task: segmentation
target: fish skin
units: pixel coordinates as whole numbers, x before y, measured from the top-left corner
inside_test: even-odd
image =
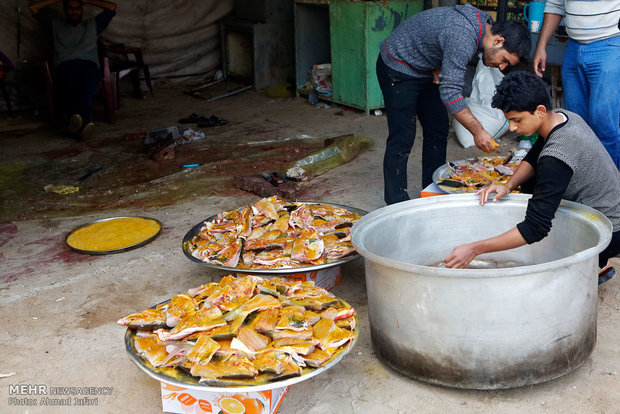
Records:
[[[253,378],[258,374],[258,370],[253,365],[249,359],[245,358],[238,358],[233,360],[230,359],[224,364],[218,361],[212,361],[207,364],[194,364],[190,371],[192,375],[201,377],[201,381],[204,379],[231,378]]]
[[[186,356],[187,360],[193,363],[203,364],[207,364],[212,358],[215,354],[217,350],[221,348],[221,346],[218,342],[214,340],[206,333],[202,333],[194,345],[191,349]]]
[[[198,306],[195,300],[188,294],[180,294],[182,295],[177,295],[172,298],[169,303],[166,312],[166,323],[168,327],[173,328],[180,322],[183,317],[193,315],[196,311]]]
[[[274,330],[285,330],[283,329],[298,331],[302,331],[308,329],[309,324],[305,317],[305,308],[301,306],[295,305],[289,305],[291,306],[286,306],[280,309],[279,318]]]
[[[224,311],[228,311],[233,308],[227,304],[235,304],[242,301],[244,302],[252,298],[255,287],[258,281],[257,277],[249,276],[235,278],[229,283],[214,292],[208,297],[206,298],[205,302],[212,306],[217,306]]]
[[[304,263],[308,263],[321,258],[324,250],[324,243],[319,234],[314,228],[304,228],[295,240],[292,248],[291,259]]]
[[[303,204],[303,205],[299,207],[290,214],[289,223],[290,227],[300,229],[310,227],[312,224],[313,216],[311,211],[307,204]]]
[[[253,205],[254,209],[258,210],[258,213],[263,215],[273,220],[278,220],[278,212],[277,214],[278,207],[276,203],[276,198],[277,197],[273,196],[268,198],[263,198]]]
[[[216,254],[207,258],[207,261],[211,263],[219,264],[223,266],[234,267],[238,264],[242,249],[243,239],[239,238]]]
[[[166,327],[166,320],[165,309],[148,309],[142,312],[132,314],[118,320],[117,325],[126,326],[132,329],[137,329]]]
[[[208,308],[204,307],[190,317],[182,320],[176,327],[171,330],[165,340],[177,340],[195,332],[203,331],[207,331],[220,326],[226,325],[226,321],[222,317],[221,311],[215,306]]]

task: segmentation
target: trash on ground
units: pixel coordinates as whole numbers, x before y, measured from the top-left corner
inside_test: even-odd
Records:
[[[302,167],[309,178],[318,176],[328,171],[353,159],[364,149],[373,145],[373,139],[367,136],[350,134],[338,137],[326,141],[326,143],[332,141],[326,148],[305,157],[288,165],[287,170],[294,167]]]
[[[79,191],[79,187],[67,185],[56,185],[48,184],[43,187],[44,192],[52,192],[57,194],[61,194],[63,195],[75,193]]]
[[[142,131],[142,132],[133,133],[129,133],[124,135],[124,140],[128,141],[130,140],[145,139],[147,136],[147,132]]]
[[[170,127],[153,130],[148,132],[146,138],[144,142],[146,145],[150,145],[157,144],[168,139],[169,134],[173,140],[177,140],[180,136],[179,130],[177,126],[170,126]]]
[[[259,174],[244,176],[239,176],[235,177],[235,186],[239,189],[253,193],[262,197],[270,197],[276,195],[283,198],[295,200],[299,186],[296,181],[288,180],[280,182],[269,173],[262,173],[264,174]]]
[[[287,176],[289,177],[296,178],[302,180],[305,176],[305,170],[301,167],[298,166],[290,168],[287,171]]]
[[[196,131],[190,128],[189,128],[183,132],[182,136],[175,141],[179,144],[185,144],[197,140],[205,138],[205,133],[200,131]]]

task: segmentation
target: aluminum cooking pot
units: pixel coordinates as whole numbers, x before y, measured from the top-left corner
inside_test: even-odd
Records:
[[[381,208],[363,217],[352,228],[353,244],[365,260],[366,278],[372,341],[376,353],[385,363],[401,373],[426,382],[461,388],[496,389],[528,385],[553,379],[577,368],[592,352],[596,339],[598,254],[610,243],[612,229],[610,221],[596,210],[574,202],[562,201],[548,236],[539,242],[510,250],[483,255],[478,258],[500,263],[517,262],[517,267],[488,269],[455,269],[436,267],[457,245],[498,235],[512,228],[524,219],[529,195],[511,193],[498,202],[480,206],[476,194],[463,194],[416,199]]]

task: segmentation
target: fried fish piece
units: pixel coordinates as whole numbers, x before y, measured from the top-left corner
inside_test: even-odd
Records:
[[[187,360],[193,363],[198,364],[207,364],[212,358],[216,352],[221,346],[218,342],[213,339],[206,333],[201,333],[198,339],[186,356]]]
[[[117,321],[117,325],[126,326],[132,329],[159,328],[167,327],[166,320],[166,313],[165,308],[148,309],[142,312],[131,314]]]

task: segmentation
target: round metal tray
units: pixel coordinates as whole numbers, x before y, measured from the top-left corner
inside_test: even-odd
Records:
[[[318,265],[314,265],[295,267],[272,268],[266,269],[254,268],[250,269],[226,266],[205,262],[191,255],[186,246],[191,239],[199,233],[204,223],[216,219],[218,215],[213,215],[197,224],[187,232],[182,241],[182,250],[186,257],[195,262],[213,268],[229,272],[237,272],[245,274],[287,274],[322,270],[333,267],[338,266],[356,259],[360,257],[356,251],[350,255],[331,262]],[[351,212],[355,212],[362,216],[368,213],[367,211],[343,205],[331,203],[298,201],[301,203],[316,205],[323,204],[345,209]]]
[[[356,313],[355,318],[356,324],[355,335],[352,341],[335,355],[324,366],[317,368],[304,368],[301,376],[286,379],[279,381],[267,382],[255,385],[247,385],[215,386],[198,383],[199,378],[186,373],[179,369],[173,368],[165,368],[161,369],[153,367],[149,362],[138,356],[133,344],[134,343],[135,331],[128,328],[125,334],[125,346],[130,358],[142,371],[155,380],[169,384],[200,391],[215,392],[254,392],[286,387],[304,381],[317,375],[327,370],[339,362],[354,346],[357,341],[359,334],[359,321]],[[152,307],[152,308],[170,301],[168,300]]]
[[[154,240],[161,232],[162,224],[159,220],[153,218],[140,216],[122,216],[118,217],[115,217],[97,220],[81,225],[73,229],[65,238],[65,244],[74,251],[87,254],[101,255],[119,253],[137,248],[147,244]],[[72,246],[68,243],[68,239],[72,234],[78,230],[96,223],[109,221],[119,219],[123,219],[125,218],[139,218],[156,222],[159,226],[159,230],[154,235],[147,239],[138,243],[118,249],[108,250],[98,250],[96,251],[79,249]]]
[[[433,181],[439,188],[447,193],[456,194],[470,193],[473,191],[468,189],[468,187],[454,187],[443,185],[438,184],[445,179],[450,179],[453,172],[451,167],[446,163],[435,170],[432,176]],[[466,159],[455,160],[451,162],[469,162],[474,160],[476,158],[468,158]],[[483,159],[487,157],[477,157],[480,159]]]

